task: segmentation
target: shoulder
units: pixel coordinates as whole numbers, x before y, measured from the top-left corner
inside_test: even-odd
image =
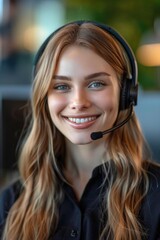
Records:
[[[157,164],[157,165],[151,163],[148,168],[147,170],[147,174],[149,182],[149,185],[148,190],[143,202],[144,202],[144,206],[150,208],[151,210],[152,206],[154,209],[157,208],[156,211],[159,211],[159,215],[160,213],[160,203],[159,205],[160,197],[160,165]]]
[[[1,191],[0,196],[0,224],[2,224],[5,220],[7,216],[10,209],[14,203],[17,199],[20,194],[20,193],[22,190],[22,185],[20,180],[19,180],[15,182],[6,188]]]
[[[147,228],[147,232],[149,235],[149,239],[157,239],[157,236],[160,237],[158,234],[159,234],[160,224],[160,166],[151,163],[148,168],[147,173],[149,181],[149,186],[148,191],[142,202],[141,210],[140,213],[140,217],[144,226],[146,230]]]
[[[149,181],[149,186],[148,195],[149,195],[155,192],[160,193],[160,164],[158,164],[156,165],[151,163],[148,168],[147,173]]]
[[[160,165],[157,164],[157,165],[153,163],[154,164],[150,163],[147,170],[146,171],[148,177],[149,185],[147,193],[144,199],[149,205],[153,204],[155,205],[157,203],[159,207],[160,210],[159,198],[160,200]]]

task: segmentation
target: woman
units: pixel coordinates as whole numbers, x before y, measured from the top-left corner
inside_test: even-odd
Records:
[[[36,239],[45,240],[49,239],[60,240],[78,239],[85,240],[109,239],[120,240],[160,239],[160,207],[158,198],[160,197],[160,169],[158,165],[150,161],[148,150],[137,119],[135,113],[131,114],[132,104],[136,104],[136,91],[131,91],[130,75],[136,75],[134,63],[129,59],[130,55],[123,47],[119,35],[114,34],[111,29],[99,24],[84,21],[67,24],[51,35],[43,45],[36,56],[32,97],[32,120],[20,154],[19,168],[21,179],[3,192],[1,196],[1,228],[3,232],[3,239],[21,240]],[[93,132],[101,131],[103,137],[92,141]],[[121,104],[125,97],[129,95],[129,103]],[[105,129],[112,129],[109,133],[104,135]]]

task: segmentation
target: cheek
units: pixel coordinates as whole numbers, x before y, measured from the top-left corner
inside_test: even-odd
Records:
[[[50,114],[52,118],[59,114],[65,107],[66,99],[65,99],[62,97],[58,96],[48,95],[48,106]]]
[[[97,96],[95,100],[97,105],[99,105],[99,107],[105,111],[109,111],[109,112],[113,110],[117,111],[119,104],[119,97],[113,94],[107,93],[108,94],[104,94],[98,97]]]

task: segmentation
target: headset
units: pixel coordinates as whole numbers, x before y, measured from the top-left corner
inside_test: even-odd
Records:
[[[33,66],[33,75],[34,77],[35,73],[36,66],[46,47],[50,40],[55,34],[68,25],[73,24],[81,25],[85,23],[90,23],[94,25],[108,33],[114,38],[118,41],[124,50],[128,59],[130,66],[131,73],[130,76],[122,80],[122,83],[120,97],[119,110],[124,110],[130,108],[131,104],[133,106],[137,105],[138,91],[138,87],[137,78],[138,72],[137,63],[134,55],[129,45],[123,37],[115,30],[109,26],[108,26],[104,24],[93,21],[79,20],[81,21],[76,21],[68,23],[62,26],[48,36],[47,38],[42,44],[36,54],[34,59]]]

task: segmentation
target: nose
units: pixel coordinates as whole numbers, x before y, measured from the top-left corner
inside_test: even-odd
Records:
[[[70,106],[71,109],[82,110],[86,108],[89,108],[91,106],[91,102],[88,95],[85,91],[86,90],[76,90],[74,94],[72,96]]]

